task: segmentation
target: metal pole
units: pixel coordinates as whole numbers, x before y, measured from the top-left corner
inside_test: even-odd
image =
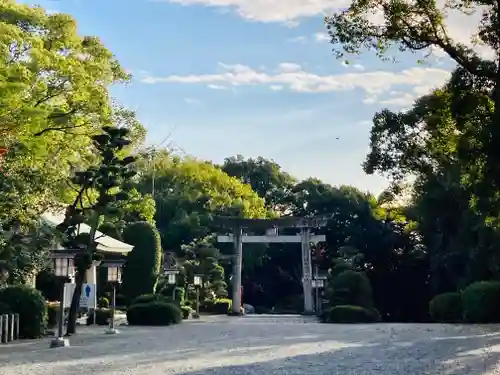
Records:
[[[173,284],[173,287],[172,298],[174,304],[176,301],[176,284]]]
[[[242,269],[242,230],[238,225],[234,229],[233,239],[234,237],[234,253],[235,253],[233,269],[233,280],[232,313],[240,315],[241,299]]]
[[[4,327],[3,329],[4,325],[4,316],[2,315],[0,315],[0,342],[3,342],[3,333]]]
[[[200,287],[196,287],[196,312],[198,316],[199,314],[199,291]]]
[[[61,280],[61,292],[59,308],[59,312],[58,333],[58,338],[63,338],[63,333],[64,317],[64,313],[65,285],[64,280]]]

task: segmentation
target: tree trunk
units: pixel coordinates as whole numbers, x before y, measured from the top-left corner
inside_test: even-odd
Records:
[[[76,321],[78,316],[78,312],[81,295],[85,276],[85,272],[77,271],[75,277],[75,287],[72,299],[68,316],[68,322],[67,326],[66,335],[70,335],[76,333]]]
[[[87,267],[84,272],[77,271],[75,277],[75,289],[73,295],[69,312],[68,320],[67,329],[66,335],[70,335],[76,333],[76,322],[78,315],[79,306],[85,275],[86,270],[91,267]],[[89,242],[86,250],[85,251],[89,252],[93,252],[94,246],[94,241],[96,232],[100,217],[99,213],[94,213],[93,218],[91,222],[91,228],[89,234]]]

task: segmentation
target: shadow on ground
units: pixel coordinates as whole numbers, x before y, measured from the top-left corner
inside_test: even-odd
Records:
[[[5,363],[13,369],[28,364],[49,363],[51,368],[43,373],[72,374],[88,374],[91,369],[99,374],[120,373],[132,368],[138,374],[153,374],[160,365],[168,367],[170,373],[189,375],[216,374],[306,374],[310,375],[341,374],[422,375],[426,374],[477,375],[486,374],[494,369],[500,358],[500,330],[490,326],[474,326],[414,324],[328,325],[312,323],[301,324],[296,322],[287,326],[286,320],[260,318],[249,319],[215,320],[205,324],[190,323],[166,328],[123,328],[120,335],[109,336],[91,331],[71,338],[73,348],[57,349],[48,349],[48,341],[33,344],[21,342],[10,347],[0,347],[0,363]]]

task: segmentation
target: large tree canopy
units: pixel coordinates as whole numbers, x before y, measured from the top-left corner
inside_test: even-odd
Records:
[[[487,106],[487,110],[482,112],[480,126],[476,129],[477,135],[474,139],[474,152],[468,153],[468,165],[474,167],[474,179],[470,182],[482,193],[477,195],[484,204],[483,209],[496,212],[498,204],[497,193],[500,189],[500,125],[500,19],[498,15],[499,1],[449,1],[439,2],[432,0],[424,1],[402,0],[354,0],[347,9],[338,12],[325,20],[338,57],[370,50],[375,51],[380,57],[388,57],[395,50],[391,47],[397,46],[400,51],[409,51],[414,52],[431,48],[439,48],[458,64],[459,70],[455,77],[454,88],[460,88],[458,98],[466,99],[459,101],[466,106],[453,106],[447,108],[457,115],[456,120],[464,113],[471,114],[477,117],[478,111],[469,111],[477,101],[470,99],[464,88],[474,86],[483,96],[478,98],[482,107]],[[477,28],[471,43],[465,44],[452,38],[448,21],[456,13],[468,18],[465,22],[472,23],[477,20]],[[468,144],[469,131],[462,131],[463,123],[457,122],[459,143]],[[485,47],[489,53],[482,53]]]

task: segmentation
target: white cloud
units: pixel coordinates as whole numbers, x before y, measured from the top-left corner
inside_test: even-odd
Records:
[[[250,0],[164,0],[162,1],[186,5],[199,5],[220,8],[227,8],[232,9],[241,17],[248,20],[266,22],[281,22],[291,26],[296,26],[298,18],[328,14],[335,9],[346,6],[350,3],[349,0]]]
[[[331,38],[330,37],[326,32],[317,32],[319,33],[315,33],[313,36],[316,42],[319,42],[330,41]]]
[[[219,11],[233,11],[243,19],[261,22],[277,22],[292,27],[296,26],[301,18],[329,15],[350,5],[351,0],[155,0],[157,1],[173,3],[189,6],[194,5],[206,6],[215,8]],[[446,11],[447,17],[447,28],[450,37],[465,44],[471,44],[471,38],[475,34],[482,15],[481,9],[476,7],[475,13],[469,16],[461,10],[453,10],[448,6]],[[315,34],[314,38],[318,41],[328,40],[328,36],[324,32]],[[369,17],[371,21],[376,23],[381,21],[380,15],[375,13]],[[478,47],[479,52],[492,56],[492,51],[484,47]],[[436,0],[440,8],[449,1],[443,0]],[[297,36],[296,41],[302,42],[306,40]]]
[[[304,70],[300,65],[293,63],[283,63],[277,66],[277,72],[273,73],[263,70],[256,70],[243,64],[230,65],[219,63],[223,69],[221,73],[194,75],[173,75],[165,77],[158,77],[150,76],[142,79],[143,83],[153,84],[164,83],[222,85],[247,86],[264,85],[268,87],[275,86],[281,86],[295,92],[308,93],[326,93],[340,91],[363,90],[367,95],[366,100],[378,101],[381,95],[389,93],[400,86],[410,86],[415,97],[426,93],[444,83],[449,77],[450,73],[445,70],[420,66],[397,72],[384,71],[354,72],[344,74],[326,75],[320,75]]]
[[[303,43],[307,41],[307,37],[303,36],[296,36],[298,37],[289,38],[287,41],[287,42],[292,43]]]
[[[278,66],[278,71],[282,72],[286,72],[286,73],[290,72],[294,72],[301,71],[302,69],[302,67],[298,64],[294,63],[290,63],[284,62],[286,63],[280,63]]]
[[[284,87],[281,85],[270,85],[269,88],[274,91],[279,91],[283,89]]]
[[[215,90],[227,90],[227,87],[226,87],[222,85],[212,84],[207,85],[208,88]]]

